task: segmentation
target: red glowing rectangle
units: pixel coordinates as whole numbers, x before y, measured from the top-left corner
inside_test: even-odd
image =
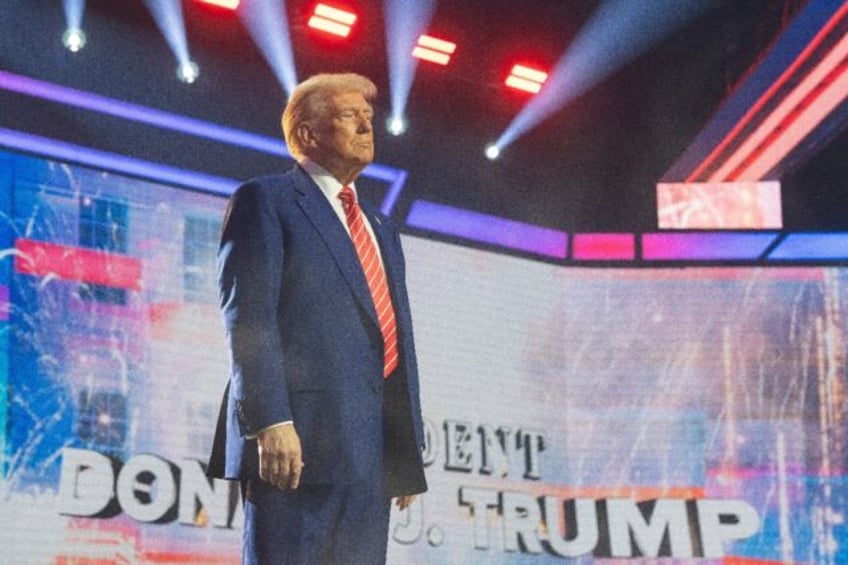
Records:
[[[544,83],[548,76],[546,72],[517,64],[512,68],[511,74],[517,77],[529,80],[540,84]]]
[[[240,0],[197,0],[198,2],[232,10],[234,10],[238,8]]]
[[[578,233],[573,236],[573,252],[572,257],[577,260],[633,260],[635,256],[635,235],[630,233]]]
[[[335,35],[342,37],[346,37],[350,34],[351,28],[357,18],[356,14],[349,12],[323,4],[319,3],[316,7],[311,17],[308,22],[309,27]]]
[[[107,286],[137,291],[141,289],[141,279],[142,269],[140,260],[125,256],[106,252],[27,239],[16,239],[14,266],[16,271],[23,274],[38,276],[53,276],[59,279]]]
[[[418,46],[416,46],[411,53],[413,57],[442,65],[447,65],[450,60],[450,55],[442,53]]]
[[[457,44],[426,35],[421,35],[418,40],[416,47],[412,50],[412,55],[417,58],[443,65],[447,65],[456,49]]]
[[[549,75],[545,72],[518,64],[513,66],[511,73],[506,79],[505,84],[510,87],[532,93],[538,93]]]

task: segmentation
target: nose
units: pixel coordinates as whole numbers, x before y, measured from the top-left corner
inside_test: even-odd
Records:
[[[357,131],[359,133],[368,133],[371,131],[372,127],[371,119],[367,116],[361,115],[359,121]]]

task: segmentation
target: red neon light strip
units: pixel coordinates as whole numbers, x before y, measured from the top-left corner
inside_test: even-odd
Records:
[[[740,172],[735,171],[731,178],[741,178],[744,172],[744,177],[761,178],[779,164],[780,160],[794,148],[840,104],[848,97],[848,62],[836,71],[828,88],[823,92],[814,94],[805,112],[799,112],[794,114],[774,132],[774,140],[768,142],[764,149],[755,155],[745,164],[748,168]]]
[[[319,17],[320,16],[312,16],[308,22],[309,27],[343,37],[347,37],[351,30],[350,26]]]
[[[357,18],[356,14],[332,7],[325,4],[320,4],[319,2],[314,11],[314,15],[320,17],[338,22],[352,27]]]
[[[726,178],[732,181],[744,179],[758,180],[770,170],[831,112],[839,104],[848,97],[848,36],[846,36],[798,86],[780,104],[734,155],[714,174],[712,178]]]
[[[26,239],[17,239],[15,243],[16,254],[14,260],[15,271],[22,274],[38,276],[54,276],[60,279],[107,286],[137,291],[141,289],[141,279],[142,269],[140,260],[126,256],[99,251]]]
[[[420,59],[436,63],[442,65],[447,65],[450,60],[450,56],[444,53],[439,52],[419,46],[416,46],[412,52],[412,56]]]
[[[511,74],[517,77],[526,79],[540,84],[544,83],[548,76],[548,74],[542,71],[521,65],[516,64],[512,69]]]
[[[228,9],[234,10],[238,8],[240,1],[238,0],[197,0],[198,2],[216,6]]]
[[[456,45],[457,44],[426,35],[421,35],[418,40],[418,45],[422,47],[427,48],[449,54],[453,54],[456,49]]]
[[[748,125],[758,113],[770,100],[792,77],[799,68],[806,63],[809,58],[824,40],[833,28],[839,24],[840,20],[848,14],[848,2],[841,7],[804,49],[795,60],[751,107],[727,135],[693,172],[687,177],[686,182],[695,182],[706,169],[713,164],[725,150]]]
[[[537,93],[541,90],[542,84],[513,75],[510,75],[505,82],[506,85],[511,87],[517,89],[532,93]]]

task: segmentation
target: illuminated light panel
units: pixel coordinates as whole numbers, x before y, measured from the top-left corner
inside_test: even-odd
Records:
[[[449,63],[451,56],[456,50],[456,44],[426,35],[421,35],[418,40],[416,47],[412,50],[412,56],[424,60],[436,63],[442,65],[446,65]]]
[[[20,238],[15,241],[16,252],[14,262],[15,271],[26,275],[45,276],[54,276],[60,279],[107,286],[137,291],[141,289],[141,261],[131,257],[94,250]]]
[[[240,2],[239,0],[195,0],[200,3],[211,5],[228,9],[233,10],[238,9]]]
[[[700,183],[657,183],[657,194],[658,224],[661,229],[780,229],[782,225],[781,189],[779,181],[760,181],[754,182]]]
[[[468,210],[434,203],[417,199],[413,204],[405,222],[408,226],[463,239],[544,256],[562,259],[567,256],[567,247],[568,235],[563,232]]]
[[[332,7],[325,4],[319,3],[316,7],[308,22],[309,27],[335,35],[342,37],[346,37],[350,34],[351,28],[357,18],[356,14]]]
[[[830,232],[832,233],[792,233],[787,235],[776,248],[772,250],[768,257],[769,260],[848,260],[848,233]]]
[[[538,93],[549,75],[545,72],[521,65],[515,64],[512,69],[511,73],[506,79],[505,84],[510,87],[532,93]]]
[[[650,233],[642,235],[642,259],[647,260],[670,261],[678,260],[697,261],[713,261],[758,260],[768,247],[778,236],[778,232],[744,233],[728,233],[704,232],[702,233]]]
[[[224,195],[231,195],[240,183],[238,180],[181,169],[113,153],[78,146],[68,143],[11,130],[0,128],[0,145],[30,153],[46,156],[57,160],[73,162],[101,169],[118,171],[138,177]]]
[[[635,235],[628,233],[578,233],[573,235],[572,246],[572,258],[576,260],[633,260],[635,256]]]

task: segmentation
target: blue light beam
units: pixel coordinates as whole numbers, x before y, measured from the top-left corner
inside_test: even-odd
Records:
[[[417,59],[410,55],[420,35],[427,30],[436,6],[436,0],[384,0],[385,29],[388,61],[391,107],[391,120],[405,120],[404,114],[417,66]]]
[[[538,125],[565,105],[591,88],[715,5],[722,0],[640,0],[605,0],[596,10],[560,59],[540,92],[528,102],[494,144],[501,150]]]
[[[188,48],[186,32],[181,2],[177,0],[145,0],[146,5],[178,62],[177,76],[185,82],[193,82],[197,75],[197,65],[191,60]]]
[[[64,9],[67,28],[75,30],[81,30],[83,16],[85,5],[85,0],[64,0]]]
[[[64,0],[63,4],[66,22],[66,29],[62,37],[63,44],[72,52],[77,52],[84,47],[86,40],[86,36],[82,29],[82,22],[85,5],[85,0]]]
[[[238,9],[239,16],[271,69],[289,97],[297,84],[297,76],[285,3],[278,0],[246,0],[241,3]]]

